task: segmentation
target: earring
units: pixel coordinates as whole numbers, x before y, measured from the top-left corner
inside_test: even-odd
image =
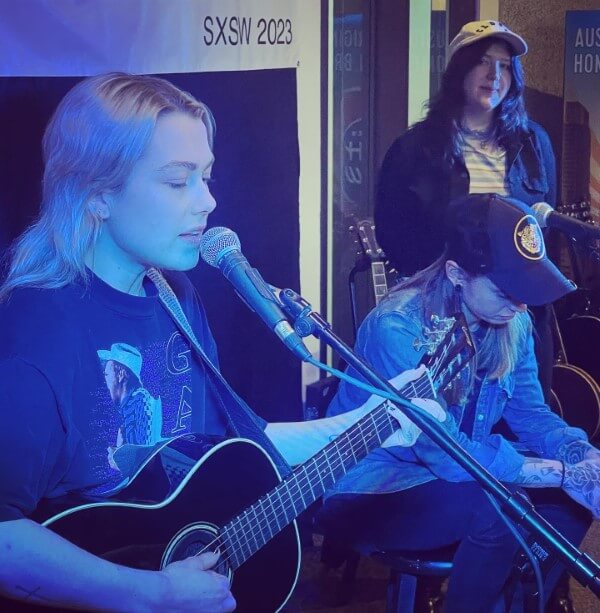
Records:
[[[460,312],[462,305],[462,286],[459,282],[454,285],[454,306],[455,312]]]

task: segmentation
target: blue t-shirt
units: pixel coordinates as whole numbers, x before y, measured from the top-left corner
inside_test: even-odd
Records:
[[[0,309],[0,521],[30,516],[41,499],[55,497],[74,490],[93,495],[107,495],[126,484],[128,478],[159,441],[188,432],[225,434],[226,425],[202,366],[192,355],[190,348],[161,304],[151,281],[146,282],[147,297],[136,297],[117,291],[93,275],[89,285],[74,284],[55,290],[27,289],[15,291]],[[216,346],[203,309],[192,286],[183,273],[170,273],[166,278],[178,297],[200,343],[213,363],[217,364]]]

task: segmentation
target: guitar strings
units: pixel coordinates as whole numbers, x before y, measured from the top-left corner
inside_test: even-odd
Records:
[[[310,493],[313,498],[312,502],[318,498],[310,484],[313,476],[321,474],[319,468],[328,465],[332,473],[342,467],[345,473],[345,465],[342,453],[350,452],[354,455],[353,445],[358,437],[354,434],[354,440],[347,440],[337,451],[337,456],[326,460],[313,458],[297,468],[289,478],[279,483],[273,491],[263,496],[243,513],[239,515],[224,526],[219,535],[207,544],[194,555],[199,555],[210,548],[217,547],[219,542],[227,547],[226,539],[233,548],[237,546],[237,550],[244,554],[246,549],[250,555],[259,549],[251,544],[247,537],[245,530],[246,526],[255,532],[260,531],[264,544],[289,524],[297,514],[297,510],[294,504],[294,495],[298,502],[302,501],[303,509],[307,508],[305,497]],[[378,418],[379,424],[373,422],[376,426],[385,421],[392,422],[397,421],[390,416],[386,409],[381,406],[372,411],[371,414],[382,413]],[[229,552],[226,547],[227,555],[220,560],[225,563],[237,556],[236,550]],[[293,494],[288,482],[296,476],[296,493]],[[278,493],[277,500],[279,508],[269,499],[276,497],[271,493]],[[292,519],[288,518],[289,511],[293,511]],[[262,517],[258,517],[256,510],[257,506]],[[246,517],[254,511],[254,518]],[[287,496],[280,495],[287,489]],[[258,545],[258,538],[251,539]],[[373,436],[373,430],[365,433]],[[321,479],[321,486],[325,489],[323,479]],[[367,437],[361,436],[363,444]],[[264,537],[268,531],[268,538]],[[313,465],[307,468],[308,463]],[[273,530],[276,524],[277,530]]]
[[[281,517],[285,518],[284,528],[292,521],[287,517],[289,511],[293,509],[294,513],[293,518],[297,513],[287,479],[276,487],[275,491],[282,490],[287,487],[292,505],[288,507],[279,494],[280,511],[276,510],[274,505],[269,499],[270,493],[265,496],[266,500],[260,499],[242,514],[227,524],[221,532],[221,534],[196,554],[197,556],[209,547],[223,540],[223,536],[228,536],[232,546],[236,545],[232,541],[233,537],[237,541],[238,549],[242,550],[246,547],[251,555],[255,547],[245,538],[246,543],[245,546],[239,536],[240,530],[244,536],[246,536],[243,527],[244,520],[253,531],[258,528],[266,543],[269,540],[264,537],[265,528],[269,526],[270,538],[283,529],[280,525],[278,518]],[[355,458],[353,446],[356,441],[353,441],[350,434],[337,450],[339,458],[334,458],[331,463],[327,457],[324,457],[331,470],[337,470],[344,464],[344,460],[341,456],[342,453],[348,453],[348,446],[352,454]],[[308,492],[306,485],[313,489],[310,485],[311,480],[309,476],[307,466],[311,460],[309,460],[294,472],[304,471],[304,476],[296,478],[297,489],[302,499],[303,506],[307,507],[304,497]],[[410,385],[414,388],[416,397],[431,389],[430,382],[424,376],[418,380],[407,385],[404,389]],[[376,426],[379,424],[373,419],[377,411],[381,413],[379,420],[383,419],[389,422],[393,422],[387,411],[382,409],[381,405],[365,417]],[[317,461],[323,463],[321,457],[317,460],[316,456],[312,460],[312,464],[311,468],[318,476],[319,474]],[[258,518],[255,507],[260,507],[265,520],[262,521]],[[365,434],[372,436],[373,432],[358,433],[365,442]],[[235,550],[233,553],[228,555],[223,561],[227,562],[236,554]],[[255,520],[248,520],[248,515],[254,510]],[[272,528],[274,519],[277,524],[277,532],[273,533]],[[436,364],[432,369],[435,374],[439,368]],[[314,491],[311,491],[313,498],[316,499]],[[325,490],[323,479],[321,479],[321,484]],[[352,428],[356,427],[360,422],[357,422]],[[258,544],[258,540],[254,538],[255,543]],[[241,524],[236,528],[235,523]],[[265,502],[269,504],[265,508]],[[318,456],[323,455],[320,451]],[[231,532],[235,534],[226,534]],[[271,517],[268,516],[270,511]],[[333,469],[331,465],[333,462]]]
[[[224,537],[228,538],[230,545],[234,546],[233,538],[237,541],[238,549],[244,552],[245,547],[251,555],[263,546],[255,547],[248,540],[244,527],[244,521],[254,533],[258,529],[264,541],[263,545],[292,522],[298,513],[294,503],[294,497],[287,479],[277,485],[272,492],[278,492],[287,487],[288,500],[284,499],[279,492],[278,499],[280,510],[276,509],[274,503],[270,501],[271,492],[267,493],[254,504],[224,526],[219,535],[193,555],[199,555],[220,542],[225,546]],[[313,499],[311,503],[317,498],[311,485],[311,477],[307,470],[311,470],[317,475],[321,474],[319,463],[323,466],[326,462],[331,472],[341,468],[346,472],[343,455],[350,452],[356,461],[353,445],[359,437],[365,445],[367,437],[377,436],[382,444],[377,429],[387,420],[391,425],[395,420],[381,404],[352,426],[351,430],[357,427],[358,433],[346,433],[345,440],[336,449],[338,457],[330,460],[324,452],[326,448],[295,470],[288,480],[295,476],[296,487],[305,509],[307,506],[304,495],[310,493],[306,488],[307,484]],[[412,386],[415,397],[421,397],[427,391],[431,391],[431,384],[426,374],[417,380],[411,382],[402,388],[401,392]],[[439,360],[430,369],[431,378],[435,381],[444,360]],[[236,554],[235,550],[222,558],[221,563],[228,563]],[[446,345],[440,354],[442,358],[446,356],[449,349]],[[256,507],[260,507],[264,520],[258,518]],[[368,422],[372,422],[370,426],[371,430],[362,431]],[[270,537],[265,539],[264,532],[268,526]],[[245,537],[246,546],[239,537],[240,533]],[[273,533],[273,519],[278,527]],[[292,519],[287,518],[289,511],[293,511]],[[255,513],[253,519],[247,518],[251,512]],[[321,477],[321,487],[325,490],[325,485]],[[294,474],[304,471],[303,477]],[[282,527],[278,518],[285,520]],[[256,536],[253,540],[258,546]],[[310,462],[312,466],[307,468]]]
[[[293,495],[291,492],[287,481],[280,484],[274,491],[283,490],[284,486],[288,488],[288,494],[291,498],[292,505],[286,507],[280,493],[279,497],[280,509],[278,512],[269,499],[270,494],[266,496],[266,500],[260,500],[252,507],[229,523],[221,533],[235,532],[233,535],[228,535],[230,539],[235,538],[238,543],[238,549],[247,548],[251,555],[256,548],[247,538],[243,539],[246,541],[245,545],[239,537],[240,528],[244,536],[247,536],[243,530],[243,525],[245,521],[251,528],[256,529],[257,525],[265,542],[270,539],[265,539],[264,534],[264,527],[258,517],[254,506],[260,506],[267,525],[270,529],[271,537],[275,535],[272,532],[273,518],[277,522],[277,533],[282,529],[280,525],[279,518],[284,516],[285,520],[284,527],[288,525],[291,521],[287,516],[289,511],[293,509],[294,513],[293,518],[297,513],[294,502]],[[307,482],[311,490],[313,489],[310,485],[310,479],[308,473],[308,464],[311,460],[310,460],[297,470],[304,470],[304,476],[297,479],[297,488],[305,507],[307,506],[303,496],[308,493],[305,489]],[[416,382],[412,382],[417,396],[423,393],[419,389],[421,379]],[[312,469],[314,472],[322,458],[318,459],[315,457],[312,461]],[[334,467],[336,470],[345,460],[335,458]],[[253,520],[248,521],[248,515],[254,510],[255,521],[253,526],[252,524]],[[348,444],[354,456],[353,442],[348,436]],[[383,417],[391,421],[387,411],[382,411]],[[422,378],[426,385],[427,389],[431,389],[429,383]],[[439,367],[433,367],[433,372],[439,371]],[[331,463],[325,455],[325,459],[331,468]],[[377,409],[371,412],[370,416],[373,417]],[[258,540],[254,537],[253,541],[258,545]],[[323,479],[321,479],[321,484],[325,490]],[[342,449],[340,447],[337,454],[341,454]],[[265,502],[269,503],[265,512]],[[312,493],[313,499],[316,498],[313,490]],[[366,437],[362,433],[363,442]],[[232,559],[229,555],[226,560]],[[268,511],[273,515],[269,517]],[[239,526],[235,527],[236,521]],[[318,476],[320,471],[316,470]],[[343,451],[348,452],[345,448]],[[282,509],[283,515],[280,514]],[[235,543],[231,542],[232,546]],[[367,432],[366,434],[373,434]]]
[[[292,521],[287,518],[289,511],[297,512],[294,503],[294,499],[287,480],[283,480],[274,490],[282,490],[287,487],[291,505],[279,495],[280,509],[276,509],[274,504],[269,500],[270,493],[266,495],[266,500],[260,499],[251,507],[227,524],[221,531],[220,535],[210,542],[195,555],[202,553],[219,541],[223,541],[223,537],[228,537],[231,545],[235,546],[234,539],[238,544],[238,549],[254,549],[246,537],[246,546],[242,541],[240,534],[246,536],[243,526],[244,522],[254,531],[259,530],[265,541],[264,535],[267,529],[272,533],[272,526],[277,522],[278,532],[282,529],[279,524],[278,517],[285,517],[284,528]],[[338,457],[319,459],[312,459],[296,469],[296,477],[297,500],[302,499],[302,503],[306,509],[305,495],[308,495],[311,481],[309,470],[318,475],[318,462],[322,465],[328,464],[332,472],[344,465],[344,459],[341,455],[350,452],[355,458],[354,449],[358,438],[365,440],[366,436],[373,436],[373,425],[377,429],[386,419],[389,423],[395,421],[381,405],[371,412],[371,419],[366,419],[374,423],[370,425],[371,431],[360,433],[357,438],[356,433],[346,436],[344,441],[336,449]],[[235,551],[222,560],[226,563],[235,555]],[[255,507],[259,507],[263,519],[259,519]],[[255,519],[249,519],[248,515],[254,510]],[[381,415],[375,417],[378,411]],[[301,471],[305,474],[298,476]],[[307,469],[309,463],[313,464]],[[415,390],[419,387],[415,384]],[[316,499],[313,491],[312,496]],[[364,417],[369,418],[369,414]],[[359,422],[352,427],[357,426]]]
[[[236,522],[242,525],[244,521],[248,522],[248,516],[252,510],[250,509],[243,514],[237,518],[233,520],[223,532],[228,532],[232,531],[237,533],[238,529],[234,525]],[[429,391],[430,387],[429,382],[422,378],[423,379],[411,383],[415,390],[415,397],[423,394],[418,388],[424,389],[420,382],[425,383],[425,386]],[[301,483],[301,479],[298,479],[297,487],[301,497],[304,499],[305,486],[307,480],[310,487],[310,479],[308,478],[308,474],[305,474],[304,479],[305,483]],[[264,501],[259,501],[259,503],[263,508],[262,510],[268,525],[272,524],[273,517],[268,517],[264,510]],[[286,520],[285,526],[289,523],[287,515],[291,507],[286,508],[284,504],[280,504],[281,508],[283,509]],[[322,461],[320,456],[325,454],[317,454],[319,458],[317,462],[317,455],[312,461],[312,470],[313,469],[318,466],[318,461]],[[294,512],[297,513],[293,500],[293,496],[290,491],[288,487],[288,494],[292,496],[291,500]],[[299,469],[303,470],[307,473],[308,469],[307,468],[308,464],[312,460],[310,460]],[[277,522],[279,529],[279,523],[278,518],[277,511],[273,508],[274,517]],[[441,362],[438,362],[438,366],[437,366],[432,369],[434,373],[438,371],[441,366]],[[353,448],[353,440],[348,437],[346,437],[348,440],[348,445]],[[253,550],[253,546],[246,537],[246,543],[249,548]],[[339,468],[340,463],[336,457],[335,469]],[[264,527],[260,525],[260,520],[258,520],[259,525],[258,526],[262,534]],[[385,410],[383,413],[384,418],[388,418],[390,420],[389,416]],[[342,451],[346,452],[347,450],[339,447],[338,452],[339,454]],[[331,469],[331,463],[326,455],[325,455],[325,459],[329,464]],[[282,483],[281,489],[283,489],[283,486],[288,486],[288,483]],[[371,412],[370,417],[372,418],[375,412],[375,410]],[[325,489],[323,479],[321,479],[324,490]],[[313,497],[316,498],[313,491],[312,493]],[[303,499],[303,503],[306,507],[305,501]],[[352,449],[352,453],[354,456],[354,450]],[[317,469],[317,475],[320,473]],[[249,524],[254,528],[257,526],[252,526],[252,524]],[[254,513],[256,518],[256,510]],[[236,539],[241,542],[239,538]],[[281,495],[280,497],[280,503],[281,501]],[[268,499],[266,502],[270,502]],[[367,418],[370,416],[366,416]],[[363,427],[364,430],[364,424]]]
[[[246,537],[242,524],[246,523],[253,529],[258,528],[263,536],[265,528],[273,526],[273,519],[277,524],[277,528],[281,529],[279,520],[282,511],[285,518],[284,526],[289,524],[288,513],[293,510],[294,516],[298,513],[293,499],[301,499],[305,509],[308,505],[305,498],[309,493],[313,496],[310,502],[314,501],[317,497],[311,484],[314,480],[314,476],[320,476],[322,472],[322,467],[327,465],[332,473],[342,467],[345,471],[345,461],[349,458],[348,451],[354,459],[353,465],[357,462],[355,451],[357,443],[359,447],[356,451],[362,451],[361,446],[366,445],[369,452],[368,442],[376,436],[380,444],[388,437],[380,438],[379,432],[382,422],[386,422],[394,430],[395,419],[389,416],[388,410],[381,405],[355,423],[356,432],[346,434],[343,441],[338,441],[331,448],[323,450],[294,471],[296,479],[285,480],[274,489],[273,494],[278,494],[279,510],[277,510],[267,495],[265,500],[259,500],[257,504],[261,510],[267,525],[259,519],[254,511],[256,521],[249,517],[254,508],[248,509],[241,515],[231,521],[222,533],[234,532],[237,539],[240,531]],[[286,488],[291,505],[287,504],[288,500],[281,495]],[[324,492],[327,487],[321,476],[321,487]],[[290,487],[292,480],[297,487],[294,493]],[[251,550],[254,546],[245,538],[247,544]],[[432,389],[427,384],[427,390]],[[330,454],[334,451],[335,455]]]

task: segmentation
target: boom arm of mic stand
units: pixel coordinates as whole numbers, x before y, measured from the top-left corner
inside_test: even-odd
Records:
[[[537,513],[530,502],[520,494],[511,492],[463,449],[444,429],[443,425],[431,416],[412,410],[410,406],[402,405],[398,407],[426,434],[469,473],[479,484],[497,500],[503,510],[517,523],[526,527],[549,548],[556,553],[574,577],[583,585],[589,587],[600,599],[600,566],[586,554],[580,551],[559,533],[556,529]],[[347,363],[357,370],[368,382],[377,387],[398,394],[397,390],[384,378],[379,375],[372,367],[353,352],[333,331],[330,324],[318,313],[314,312],[308,302],[291,289],[283,289],[279,296],[285,312],[294,322],[294,328],[300,336],[314,335],[338,352]]]

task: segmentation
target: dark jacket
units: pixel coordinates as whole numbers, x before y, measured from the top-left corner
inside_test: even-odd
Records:
[[[393,266],[401,276],[408,276],[432,263],[441,255],[445,243],[444,220],[447,203],[456,198],[469,194],[469,174],[462,157],[445,161],[439,147],[440,135],[431,132],[427,124],[419,123],[397,139],[388,150],[382,166],[378,182],[375,207],[376,238]],[[507,152],[508,186],[511,196],[529,205],[544,201],[554,207],[556,202],[556,164],[553,149],[547,132],[538,124],[530,120],[527,137],[515,138],[504,144]],[[545,307],[531,308],[536,330],[536,352],[540,378],[545,398],[549,399],[554,355],[549,309]]]
[[[445,161],[433,143],[440,136],[430,134],[428,126],[421,123],[410,129],[393,143],[386,155],[379,176],[375,207],[375,223],[377,240],[392,264],[402,276],[408,276],[432,263],[442,252],[444,244],[444,217],[447,204],[455,198],[469,194],[469,174],[462,157]],[[505,144],[507,152],[508,186],[511,196],[531,205],[537,202],[547,202],[554,207],[556,199],[556,169],[554,153],[548,135],[542,127],[530,120],[528,137],[515,138]]]

